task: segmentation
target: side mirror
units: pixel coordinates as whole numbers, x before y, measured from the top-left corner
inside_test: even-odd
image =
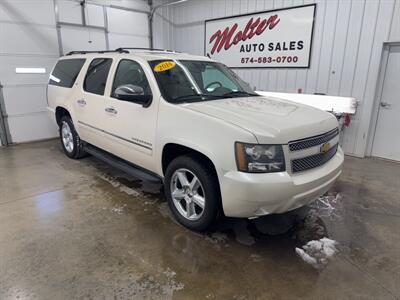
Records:
[[[151,103],[152,97],[152,95],[146,95],[144,94],[144,90],[142,87],[131,84],[126,84],[120,86],[116,88],[113,94],[114,97],[120,100],[132,102],[140,104],[144,107],[148,107]]]

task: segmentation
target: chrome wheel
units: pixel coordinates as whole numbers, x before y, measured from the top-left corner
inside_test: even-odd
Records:
[[[72,153],[74,149],[74,145],[73,136],[71,129],[68,123],[64,121],[62,123],[61,132],[61,136],[63,144],[66,150],[70,153]]]
[[[170,186],[171,196],[174,204],[176,208],[181,215],[187,219],[192,221],[200,219],[204,211],[205,205],[205,193],[202,185],[200,181],[196,175],[187,169],[182,168],[175,171],[172,176]]]

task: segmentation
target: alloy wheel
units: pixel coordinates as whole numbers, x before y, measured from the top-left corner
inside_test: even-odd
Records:
[[[69,153],[72,153],[74,149],[74,144],[72,131],[68,123],[64,121],[62,122],[61,135],[62,141],[65,148]]]
[[[203,214],[206,202],[205,193],[204,189],[198,177],[194,173],[187,169],[182,168],[175,171],[172,176],[170,185],[171,195],[174,204],[179,213],[185,218],[189,220],[194,221],[200,219]]]

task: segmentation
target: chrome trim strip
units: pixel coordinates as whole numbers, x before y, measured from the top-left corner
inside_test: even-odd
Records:
[[[319,144],[314,146],[300,150],[292,151],[291,153],[289,150],[289,158],[292,160],[306,157],[321,153],[320,152],[320,148],[322,144]],[[335,137],[328,141],[326,141],[326,142],[331,144],[332,148],[335,144],[339,143],[339,137],[337,134]]]
[[[114,137],[122,140],[133,144],[144,148],[150,150],[152,150],[152,148],[135,142],[119,136],[104,130],[98,128],[84,122],[80,121],[77,122],[79,123],[86,126],[99,131],[105,133]]]
[[[96,130],[102,132],[103,132],[105,131],[98,128],[84,122],[80,121],[78,121],[78,123],[84,125],[88,127]]]
[[[322,134],[297,140],[291,141],[288,143],[290,152],[294,152],[299,151],[319,145],[320,145],[334,138],[339,135],[339,129],[337,126],[336,128],[332,130]]]
[[[292,173],[296,173],[305,171],[313,169],[321,166],[325,164],[331,160],[336,154],[339,146],[337,142],[328,152],[324,153],[321,152],[321,153],[302,158],[296,159],[291,161],[291,171]]]

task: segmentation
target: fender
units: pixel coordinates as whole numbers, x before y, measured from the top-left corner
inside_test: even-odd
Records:
[[[163,172],[162,163],[162,158],[165,146],[168,144],[175,144],[183,146],[194,150],[202,154],[208,158],[213,163],[216,170],[218,170],[218,161],[216,158],[214,153],[206,149],[206,147],[193,143],[190,142],[186,140],[177,138],[175,137],[165,137],[160,144],[156,151],[157,167],[157,171],[158,175],[163,176],[164,176]]]

